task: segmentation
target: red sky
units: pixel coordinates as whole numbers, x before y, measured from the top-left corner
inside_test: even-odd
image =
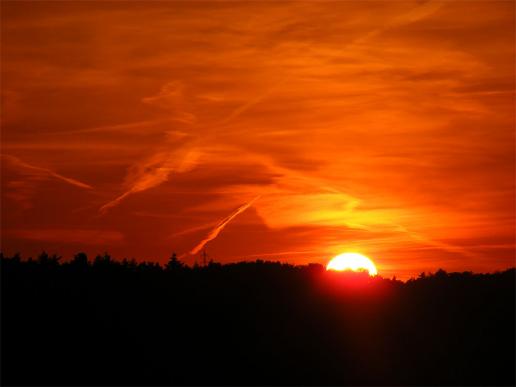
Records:
[[[15,2],[3,1],[1,21],[2,121],[1,153],[2,251],[35,255],[43,249],[69,257],[79,251],[165,262],[173,250],[191,264],[196,258],[188,253],[204,244],[211,258],[223,262],[262,258],[302,264],[325,261],[343,251],[357,251],[374,259],[380,274],[404,278],[435,269],[491,271],[515,265],[515,113],[514,109],[515,3],[511,1],[281,2]]]

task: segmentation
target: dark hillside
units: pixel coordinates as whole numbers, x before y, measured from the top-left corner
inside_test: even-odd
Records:
[[[515,269],[493,274],[452,273],[441,271],[405,283],[361,274],[347,275],[325,272],[320,265],[297,266],[261,261],[225,265],[213,264],[192,269],[173,259],[165,269],[151,263],[115,262],[105,255],[89,262],[79,253],[72,262],[61,264],[57,258],[43,255],[36,261],[22,261],[17,257],[1,259],[2,293],[2,385],[414,385],[515,385]]]

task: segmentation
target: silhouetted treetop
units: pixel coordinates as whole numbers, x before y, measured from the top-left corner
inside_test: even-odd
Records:
[[[171,271],[175,271],[183,269],[185,266],[177,257],[176,253],[173,253],[171,257],[165,266],[166,270]]]

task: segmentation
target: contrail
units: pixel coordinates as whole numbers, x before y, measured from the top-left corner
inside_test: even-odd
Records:
[[[424,2],[420,5],[416,6],[406,13],[403,13],[399,16],[390,20],[384,25],[372,30],[364,35],[356,39],[349,44],[351,46],[364,43],[365,41],[390,29],[412,23],[423,19],[431,15],[439,10],[444,5],[442,1],[429,0],[429,1]]]
[[[392,224],[397,231],[404,233],[414,240],[449,252],[461,254],[466,257],[471,258],[477,258],[481,256],[476,253],[470,251],[463,247],[451,244],[433,240],[418,233],[409,230],[405,227],[399,224]]]
[[[189,252],[193,255],[199,252],[207,243],[216,238],[229,222],[230,222],[237,216],[248,209],[254,202],[260,198],[260,196],[254,198],[249,202],[244,204],[237,209],[231,214],[219,222],[211,232]]]
[[[22,168],[38,172],[43,175],[47,175],[75,186],[86,189],[93,189],[93,187],[87,184],[72,178],[67,177],[49,169],[32,165],[25,162],[16,157],[10,155],[2,154],[1,156],[11,161],[12,164]]]
[[[274,92],[278,88],[287,81],[288,77],[287,76],[275,84],[256,96],[255,98],[251,99],[242,105],[231,112],[227,117],[220,121],[218,125],[224,125],[230,122],[254,106],[258,104],[263,100]]]
[[[48,132],[45,134],[56,135],[73,135],[77,134],[103,132],[141,132],[142,128],[147,128],[150,126],[165,123],[169,123],[174,121],[170,119],[162,120],[151,120],[126,123],[110,125],[99,126],[87,128],[72,130],[60,131]]]

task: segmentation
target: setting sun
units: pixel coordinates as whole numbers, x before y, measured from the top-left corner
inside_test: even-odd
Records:
[[[327,264],[326,268],[327,270],[342,271],[350,270],[353,271],[366,271],[372,276],[377,274],[377,270],[375,264],[367,257],[361,254],[355,253],[343,253],[336,256]]]

